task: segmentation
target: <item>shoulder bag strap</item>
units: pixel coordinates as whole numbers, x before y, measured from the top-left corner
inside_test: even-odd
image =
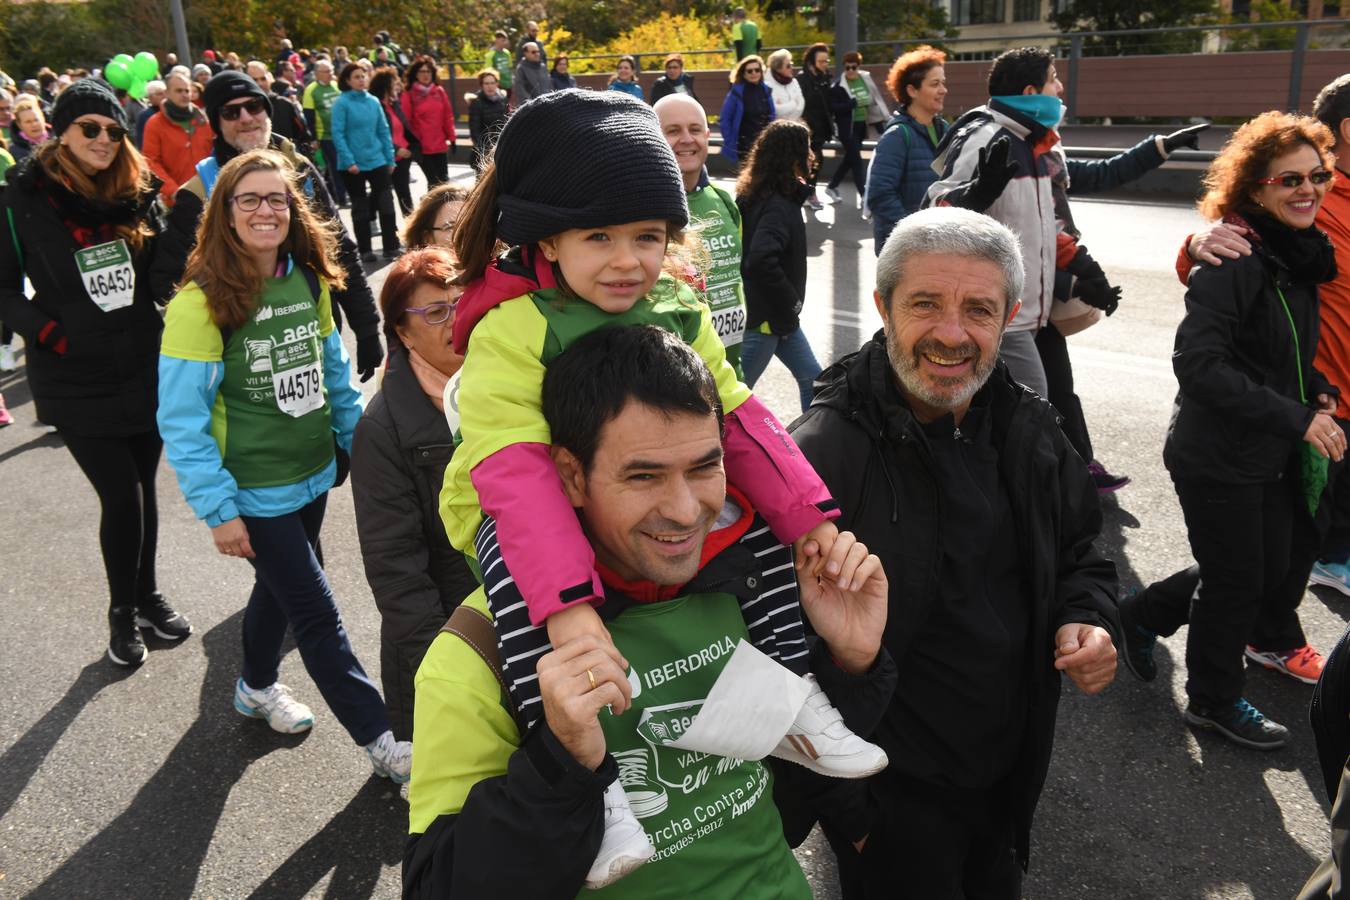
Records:
[[[499,685],[505,706],[517,723],[518,727],[522,725],[519,712],[515,705],[502,669],[497,637],[490,620],[485,614],[471,607],[460,605],[451,615],[441,631],[455,635],[467,644],[488,666]]]

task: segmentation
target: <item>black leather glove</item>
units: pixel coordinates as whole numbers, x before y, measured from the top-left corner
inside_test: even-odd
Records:
[[[1167,153],[1171,153],[1178,149],[1183,148],[1194,150],[1198,149],[1198,135],[1209,128],[1209,124],[1201,124],[1181,129],[1163,137],[1163,146]]]
[[[380,366],[384,358],[384,349],[377,333],[357,338],[357,354],[356,367],[359,374],[361,383],[368,381]]]
[[[350,458],[349,453],[340,446],[337,442],[336,434],[334,437],[334,445],[336,465],[336,473],[333,488],[341,487],[347,480],[350,470]]]
[[[958,205],[976,212],[985,212],[1001,195],[1009,182],[1020,170],[1019,163],[1010,160],[1011,144],[1008,135],[1003,135],[979,150],[977,166],[974,172],[974,178]]]
[[[1093,259],[1085,248],[1080,246],[1072,260],[1063,269],[1076,277],[1072,293],[1090,306],[1103,310],[1108,317],[1117,309],[1122,290],[1120,287],[1111,285],[1099,264]]]

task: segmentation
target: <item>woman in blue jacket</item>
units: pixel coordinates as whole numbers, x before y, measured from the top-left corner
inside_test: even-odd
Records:
[[[608,89],[621,91],[628,94],[641,102],[645,102],[645,96],[638,79],[638,65],[636,59],[631,56],[622,56],[618,62],[615,75],[610,78]]]
[[[875,251],[879,256],[886,239],[899,221],[920,208],[928,188],[938,177],[932,166],[940,142],[948,127],[941,114],[947,92],[944,69],[945,53],[928,46],[922,46],[897,58],[887,78],[888,87],[901,105],[886,127],[874,153],[867,181],[866,206],[873,219]]]
[[[765,66],[760,56],[752,55],[739,60],[731,75],[732,86],[725,99],[720,112],[720,128],[723,139],[721,153],[733,162],[738,162],[746,156],[758,136],[777,115],[770,88],[764,82]]]
[[[363,260],[373,260],[371,222],[373,218],[372,209],[378,211],[385,259],[397,258],[400,249],[396,221],[391,177],[395,167],[395,153],[389,126],[379,101],[367,92],[370,74],[356,62],[344,67],[339,77],[340,94],[331,110],[332,138],[337,150],[337,166],[352,202],[352,217]]]

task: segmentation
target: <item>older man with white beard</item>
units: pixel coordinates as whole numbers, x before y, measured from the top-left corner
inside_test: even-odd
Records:
[[[338,223],[339,260],[346,274],[346,287],[332,293],[336,304],[334,311],[345,315],[357,338],[356,365],[363,382],[373,376],[383,360],[384,351],[379,337],[380,321],[371,290],[365,278],[357,247],[342,225],[323,179],[312,162],[300,154],[289,140],[273,134],[271,121],[272,105],[268,94],[247,74],[227,69],[210,79],[204,94],[207,118],[216,136],[211,154],[196,164],[196,175],[183,184],[175,196],[174,205],[159,240],[150,273],[152,288],[158,301],[165,304],[174,293],[196,242],[197,224],[221,167],[241,153],[269,146],[283,154],[301,175],[301,182],[314,211]]]
[[[890,577],[890,609],[884,643],[897,663],[900,678],[888,712],[872,738],[891,758],[888,770],[868,780],[851,816],[821,821],[838,858],[844,897],[1017,898],[1028,855],[1031,818],[1048,769],[1062,674],[1088,695],[1102,691],[1115,676],[1116,568],[1093,547],[1102,524],[1096,492],[1084,463],[1068,443],[1049,404],[1015,382],[997,353],[1024,286],[1018,239],[1004,226],[981,213],[942,207],[910,215],[893,230],[878,260],[875,301],[884,329],[859,351],[822,373],[814,403],[790,431],[844,510],[838,527],[856,533],[880,558]]]

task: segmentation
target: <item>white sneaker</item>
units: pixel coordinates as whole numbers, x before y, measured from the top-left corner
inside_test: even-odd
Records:
[[[824,209],[824,205],[817,195],[813,191],[805,201],[805,205],[812,209],[812,210],[819,211]]]
[[[810,684],[812,689],[788,733],[770,755],[799,764],[822,775],[843,778],[862,778],[879,772],[888,765],[888,758],[881,748],[857,736],[844,724],[841,714],[832,705],[813,674],[803,676]]]
[[[313,714],[309,708],[291,697],[288,686],[276,683],[264,689],[256,690],[250,687],[240,678],[237,682],[234,698],[235,709],[244,716],[265,719],[273,730],[283,733],[294,734],[309,730],[313,723]]]
[[[589,889],[603,888],[625,876],[647,862],[656,852],[632,811],[620,782],[616,779],[604,791],[604,832],[600,848],[585,880],[585,887]]]
[[[17,370],[18,366],[15,352],[12,344],[0,344],[0,372],[12,372]]]
[[[408,741],[396,741],[391,731],[386,731],[375,741],[365,747],[376,774],[382,777],[386,777],[399,784],[407,783],[411,778],[412,744]]]
[[[831,204],[838,204],[842,198],[840,193],[837,189],[827,186],[823,191]]]

